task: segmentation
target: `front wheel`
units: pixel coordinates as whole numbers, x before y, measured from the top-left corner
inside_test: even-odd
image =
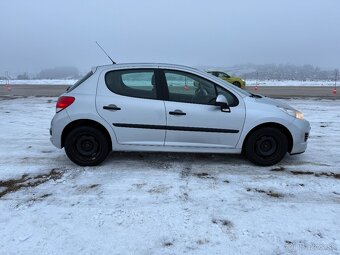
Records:
[[[78,127],[74,129],[66,136],[65,145],[65,151],[70,160],[77,164],[81,166],[94,166],[99,164],[104,161],[107,156],[109,152],[109,145],[107,140],[103,133],[99,130],[92,127],[82,126],[84,127]]]
[[[248,159],[252,162],[258,165],[264,166],[268,166],[273,165],[279,162],[284,157],[288,150],[288,144],[286,136],[279,129],[273,128],[268,127],[259,129],[252,133],[246,142],[244,149],[245,154]]]

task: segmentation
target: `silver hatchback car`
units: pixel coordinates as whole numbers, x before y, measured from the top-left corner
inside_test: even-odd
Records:
[[[276,164],[288,153],[293,154],[303,153],[306,149],[310,128],[309,122],[303,119],[303,114],[285,103],[262,96],[249,93],[203,71],[183,66],[167,64],[142,64],[116,64],[96,67],[59,97],[56,107],[56,113],[51,123],[51,141],[58,148],[64,148],[67,155],[74,163],[84,166],[92,166],[100,164],[107,156],[110,151],[150,151],[216,153],[242,153],[254,164],[266,166]]]

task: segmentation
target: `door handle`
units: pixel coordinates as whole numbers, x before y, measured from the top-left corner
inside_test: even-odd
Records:
[[[111,104],[109,105],[103,106],[103,109],[108,110],[115,110],[113,111],[121,110],[121,108],[116,106],[117,105]]]
[[[186,115],[186,113],[182,111],[177,109],[178,110],[172,111],[170,111],[169,114],[172,115],[178,115],[178,116],[182,115]]]

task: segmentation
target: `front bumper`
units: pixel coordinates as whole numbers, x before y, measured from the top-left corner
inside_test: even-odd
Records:
[[[291,127],[293,139],[293,144],[292,149],[290,153],[291,155],[295,154],[299,154],[305,152],[307,148],[307,141],[309,137],[310,131],[311,129],[310,124],[307,120],[303,120],[295,119],[292,124],[292,129]]]

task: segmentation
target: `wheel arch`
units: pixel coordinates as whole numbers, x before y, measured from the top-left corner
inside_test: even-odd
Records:
[[[282,131],[287,138],[288,144],[288,150],[289,154],[292,150],[293,144],[293,137],[291,133],[288,128],[281,124],[273,122],[266,122],[268,123],[263,123],[252,128],[247,134],[242,144],[242,154],[244,151],[245,146],[247,142],[247,141],[252,133],[253,133],[257,130],[268,127],[275,128],[276,128]]]
[[[63,130],[61,138],[61,147],[64,147],[65,141],[66,138],[70,131],[72,131],[74,128],[82,126],[87,126],[95,128],[99,130],[104,134],[106,139],[107,139],[109,145],[109,149],[112,150],[112,139],[110,134],[104,126],[98,122],[90,119],[79,119],[71,122],[66,126],[65,127]]]

